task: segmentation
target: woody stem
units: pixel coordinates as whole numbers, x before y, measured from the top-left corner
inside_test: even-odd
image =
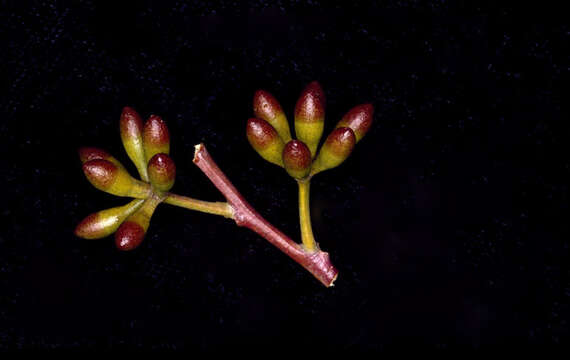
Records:
[[[294,260],[310,272],[322,283],[327,287],[332,286],[338,275],[338,270],[332,265],[328,253],[322,251],[316,247],[311,251],[292,240],[276,228],[261,216],[245,199],[238,191],[217,165],[206,149],[204,144],[195,145],[195,152],[193,161],[219,190],[223,194],[232,210],[232,217],[237,225],[246,227],[252,230],[267,240]]]

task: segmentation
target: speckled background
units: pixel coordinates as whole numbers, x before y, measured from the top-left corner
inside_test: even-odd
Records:
[[[567,344],[570,291],[568,205],[568,107],[562,104],[562,76],[568,73],[569,26],[546,11],[524,14],[510,7],[477,7],[460,2],[390,1],[377,5],[306,2],[222,2],[214,8],[209,2],[114,2],[78,1],[71,7],[49,3],[5,1],[0,9],[0,151],[0,173],[3,191],[0,210],[0,349],[36,348],[121,349],[219,349],[219,345],[289,349],[306,346],[361,350],[418,346],[442,348]],[[88,213],[123,203],[94,189],[83,176],[76,151],[80,145],[101,146],[128,164],[118,133],[118,120],[123,105],[133,106],[145,117],[155,112],[168,122],[172,135],[172,155],[179,169],[174,192],[210,200],[223,199],[191,161],[194,144],[202,141],[235,185],[263,215],[286,233],[298,239],[296,186],[284,171],[262,160],[248,145],[244,132],[245,121],[252,115],[251,95],[259,87],[273,92],[291,117],[299,91],[311,80],[321,81],[327,96],[326,133],[351,106],[370,101],[376,106],[374,126],[344,165],[313,179],[312,206],[315,235],[341,272],[335,287],[327,290],[292,261],[249,230],[237,227],[229,220],[163,205],[156,212],[144,244],[132,253],[119,253],[111,240],[85,241],[73,237],[74,226]]]

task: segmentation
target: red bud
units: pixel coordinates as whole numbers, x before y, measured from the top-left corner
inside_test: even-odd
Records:
[[[161,117],[155,115],[151,115],[144,125],[143,132],[143,141],[147,163],[155,154],[160,153],[169,154],[170,146],[170,134],[165,122]]]
[[[153,156],[148,165],[148,169],[149,177],[151,182],[158,190],[163,191],[167,191],[171,189],[175,181],[176,167],[173,161],[167,154],[160,153]]]
[[[341,164],[351,154],[356,142],[356,138],[353,131],[350,128],[345,127],[339,128],[332,131],[321,148],[317,157],[313,165],[312,173],[313,175],[321,171],[333,168]]]
[[[139,181],[131,177],[124,168],[118,166],[107,160],[98,159],[94,159],[83,164],[83,170],[88,180],[98,189],[119,196],[128,196],[140,198],[145,198],[148,194],[150,189],[149,185]]]
[[[92,214],[83,219],[77,226],[74,232],[76,236],[86,239],[97,239],[105,237],[115,232],[122,222],[142,205],[144,201],[143,199],[135,199],[126,205],[103,210]]]
[[[356,106],[347,112],[336,126],[336,128],[344,127],[348,127],[352,129],[356,137],[356,142],[360,141],[364,135],[368,132],[372,124],[373,118],[374,108],[372,104],[362,104],[357,106]]]
[[[142,242],[144,238],[146,231],[142,226],[135,222],[127,221],[121,224],[115,235],[115,241],[116,247],[120,250],[127,251],[132,250],[138,247]]]
[[[323,131],[325,114],[325,97],[323,89],[318,82],[314,81],[307,85],[301,94],[297,102],[295,109],[295,129],[297,138],[307,144],[313,156],[316,154],[317,147]]]
[[[255,92],[253,100],[253,107],[255,116],[266,121],[275,128],[275,129],[284,142],[290,141],[291,137],[289,125],[281,106],[274,96],[264,90],[259,90]]]
[[[153,195],[146,199],[140,208],[126,219],[126,221],[121,224],[115,235],[115,243],[118,249],[123,250],[132,250],[139,246],[143,240],[147,230],[148,230],[152,216],[156,208],[162,201],[164,197],[155,196]]]
[[[118,175],[118,170],[117,166],[110,162],[106,160],[99,159],[95,159],[87,162],[83,164],[83,170],[86,176],[91,183],[97,188],[101,190],[105,190],[109,188],[115,181]]]
[[[285,146],[283,150],[283,160],[284,166],[289,175],[297,179],[301,179],[307,176],[311,168],[312,158],[309,148],[302,142],[298,140],[290,140]]]
[[[284,145],[283,141],[274,128],[265,120],[254,118],[250,118],[247,123],[246,128],[246,133],[248,140],[253,148],[266,160],[280,166],[283,166],[282,159],[282,153]]]

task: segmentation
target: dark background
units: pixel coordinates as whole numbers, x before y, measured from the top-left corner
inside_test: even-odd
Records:
[[[560,9],[528,12],[506,6],[474,6],[467,2],[391,1],[375,5],[308,2],[292,5],[282,2],[223,2],[215,7],[207,2],[72,2],[76,5],[7,1],[0,10],[0,112],[0,172],[2,184],[0,248],[0,348],[217,349],[219,344],[248,348],[255,344],[276,349],[314,348],[368,350],[389,347],[513,347],[563,344],[568,341],[569,297],[568,156],[568,108],[561,103],[562,75],[568,72],[569,23],[555,18]],[[117,123],[123,105],[133,106],[146,118],[153,113],[163,116],[172,131],[172,156],[179,167],[175,192],[208,200],[223,198],[191,162],[194,144],[205,141],[211,154],[245,197],[278,228],[299,239],[296,186],[283,170],[262,160],[249,146],[244,133],[245,122],[252,114],[252,94],[263,87],[277,97],[291,119],[298,93],[310,81],[319,80],[327,95],[326,135],[345,112],[358,103],[372,102],[376,109],[374,126],[346,163],[313,179],[312,212],[316,237],[341,272],[335,287],[327,290],[298,265],[249,230],[236,227],[230,220],[163,205],[157,210],[144,243],[135,252],[117,252],[111,238],[90,242],[73,237],[74,226],[89,213],[126,202],[94,189],[83,176],[76,151],[82,144],[108,149],[135,173],[121,146]]]

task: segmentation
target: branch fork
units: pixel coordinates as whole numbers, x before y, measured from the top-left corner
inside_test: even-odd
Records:
[[[125,106],[120,119],[120,134],[125,151],[136,167],[141,180],[134,179],[119,161],[103,150],[90,147],[79,148],[79,155],[86,178],[98,189],[117,196],[134,198],[127,204],[93,213],[82,220],[75,229],[75,235],[87,239],[100,239],[115,233],[115,244],[120,250],[127,251],[137,248],[142,242],[149,227],[151,218],[160,202],[168,204],[233,219],[237,225],[248,228],[261,236],[302,266],[327,287],[333,286],[339,272],[332,264],[328,253],[321,250],[313,235],[310,216],[310,180],[315,174],[337,167],[347,159],[356,144],[369,130],[372,122],[373,108],[371,104],[358,105],[345,114],[319,148],[324,127],[325,109],[325,96],[319,82],[312,82],[305,87],[295,107],[295,132],[298,139],[293,139],[286,116],[277,100],[267,91],[259,90],[254,94],[253,109],[256,117],[248,120],[246,126],[246,135],[253,148],[262,158],[285,169],[288,175],[297,181],[299,193],[299,217],[301,232],[301,244],[292,240],[262,217],[244,198],[218,166],[202,143],[196,145],[193,161],[223,195],[227,202],[212,202],[195,199],[169,192],[175,183],[176,167],[170,156],[170,135],[166,124],[159,116],[151,115],[145,123],[134,109]]]
[[[217,165],[207,150],[204,144],[195,145],[195,152],[193,161],[224,196],[231,209],[232,218],[238,226],[243,226],[255,232],[267,240],[302,266],[312,274],[322,283],[328,287],[332,286],[338,275],[338,271],[332,264],[328,253],[321,250],[317,247],[310,250],[292,240],[271,224],[258,213],[244,198]]]

